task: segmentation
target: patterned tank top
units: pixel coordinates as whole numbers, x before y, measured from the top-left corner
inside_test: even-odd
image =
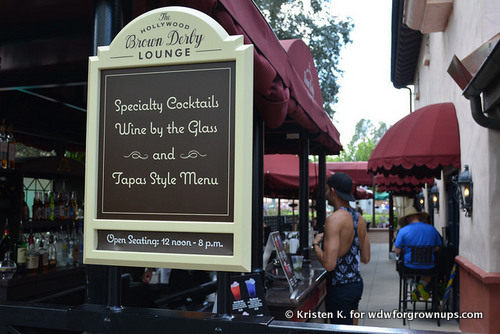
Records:
[[[358,233],[358,227],[359,213],[354,209],[350,207],[341,207],[340,209],[344,210],[350,213],[353,219],[354,231],[354,238],[351,246],[347,253],[343,256],[338,258],[336,268],[328,273],[328,277],[331,281],[330,285],[339,285],[363,281],[360,274],[360,249]]]

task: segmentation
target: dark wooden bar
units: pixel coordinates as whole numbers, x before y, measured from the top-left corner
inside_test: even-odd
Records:
[[[74,305],[83,303],[85,299],[85,269],[82,265],[81,267],[64,267],[49,269],[48,270],[34,273],[16,273],[12,279],[6,280],[0,280],[0,301],[18,301],[58,303],[60,302],[69,303]]]

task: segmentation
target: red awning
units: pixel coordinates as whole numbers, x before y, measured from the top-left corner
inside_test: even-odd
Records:
[[[288,115],[304,128],[308,130],[314,137],[314,141],[318,142],[323,146],[335,151],[339,152],[343,149],[340,140],[340,134],[323,108],[323,103],[320,85],[312,54],[308,46],[301,39],[294,39],[290,40],[280,40],[287,53],[291,65],[289,73],[290,81],[291,98],[288,104]]]
[[[295,155],[283,154],[264,155],[264,194],[266,197],[277,198],[298,198],[300,181],[299,176],[300,165],[299,164],[299,157]],[[312,194],[316,188],[318,179],[316,175],[317,171],[313,163],[309,163],[309,194]]]
[[[254,76],[255,104],[268,127],[273,128],[280,126],[284,121],[287,114],[288,103],[290,96],[290,79],[288,75],[289,64],[286,53],[276,36],[254,3],[248,0],[238,1],[226,1],[207,0],[194,2],[185,1],[199,10],[200,3],[213,3],[212,11],[207,13],[220,23],[229,35],[243,35],[245,44],[254,44]]]
[[[354,183],[359,186],[363,185],[366,186],[372,186],[373,182],[373,174],[369,173],[367,168],[368,162],[366,161],[354,161],[350,162],[326,162],[327,175],[338,172],[342,172],[348,174],[352,178]]]
[[[298,198],[300,182],[299,173],[300,168],[299,161],[299,157],[295,155],[283,154],[266,154],[264,157],[264,196],[274,198]],[[317,163],[309,162],[309,192],[310,196],[314,194],[318,185],[318,167]],[[353,193],[356,199],[362,199],[373,198],[373,193],[356,186]],[[327,169],[327,175],[332,174]]]
[[[230,35],[243,35],[246,43],[254,44],[254,78],[255,104],[268,129],[276,129],[283,125],[286,119],[290,119],[301,128],[307,130],[311,137],[311,153],[315,152],[315,143],[321,145],[325,150],[327,154],[338,154],[342,149],[339,133],[322,107],[322,100],[316,71],[309,48],[300,40],[285,41],[283,46],[252,0],[241,0],[237,1],[229,0],[206,0],[207,3],[212,3],[214,7],[195,4],[191,1],[185,0],[196,8],[203,9],[223,26]],[[279,147],[267,151],[285,153],[292,153],[287,145],[281,145],[275,140]],[[308,68],[312,77],[303,78]],[[287,141],[285,132],[282,137],[282,141]],[[298,144],[292,149],[298,153]],[[312,88],[315,96],[311,98]],[[266,143],[266,145],[274,145],[274,143]]]
[[[374,178],[375,185],[398,186],[407,186],[422,187],[426,184],[429,184],[431,187],[434,183],[434,177],[428,177],[420,179],[412,176],[400,177],[396,175],[390,175],[386,176],[382,174],[377,174]]]
[[[390,191],[396,193],[411,193],[420,192],[423,187],[427,184],[430,186],[434,185],[434,177],[427,177],[422,179],[418,179],[412,176],[400,177],[396,175],[390,175],[386,176],[382,174],[377,174],[374,178],[374,184],[378,186],[378,191]]]
[[[369,199],[374,197],[373,194],[373,192],[360,187],[356,187],[353,195],[354,195],[355,198],[359,200],[362,199]]]
[[[375,174],[380,173],[385,175],[394,174],[401,176],[414,176],[418,178],[429,177],[440,178],[440,173],[443,167],[453,166],[458,169],[460,168],[460,150],[459,131],[455,108],[452,103],[441,103],[427,106],[417,110],[402,119],[391,127],[382,138],[372,152],[368,162],[368,170]]]
[[[419,192],[422,191],[422,187],[406,186],[395,186],[381,185],[377,187],[377,191],[380,192],[390,192],[396,195],[402,196],[406,196],[410,197]]]

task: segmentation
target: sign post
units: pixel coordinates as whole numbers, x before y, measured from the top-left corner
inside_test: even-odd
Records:
[[[85,230],[84,263],[95,264],[229,271],[250,271],[252,162],[253,84],[253,45],[243,45],[243,36],[229,36],[217,22],[199,11],[181,7],[166,7],[145,13],[124,27],[109,46],[99,48],[96,57],[89,58],[89,71],[85,203]]]

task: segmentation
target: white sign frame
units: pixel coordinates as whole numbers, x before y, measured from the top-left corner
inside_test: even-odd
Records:
[[[253,45],[244,45],[242,36],[231,36],[213,19],[207,15],[194,9],[173,6],[153,10],[138,17],[121,30],[109,46],[99,47],[97,55],[89,58],[88,102],[86,157],[84,231],[84,263],[88,264],[189,269],[246,272],[251,271],[252,179],[253,89]],[[234,222],[160,220],[102,219],[97,218],[99,142],[101,90],[101,71],[112,69],[128,69],[169,65],[227,62],[235,61],[234,160]],[[98,232],[103,230],[145,232],[194,233],[208,234],[212,233],[229,234],[233,236],[232,255],[189,254],[162,252],[107,250],[98,249]],[[131,47],[131,35],[141,36],[144,41],[164,41],[166,34],[174,29],[182,28],[185,33],[184,45],[171,46],[174,50],[171,57],[156,59],[154,55],[155,48],[146,46],[136,47],[141,43],[136,41],[135,47]],[[161,52],[170,47],[162,44]],[[168,21],[171,28],[164,27]]]

